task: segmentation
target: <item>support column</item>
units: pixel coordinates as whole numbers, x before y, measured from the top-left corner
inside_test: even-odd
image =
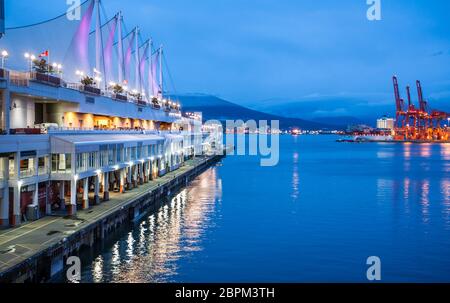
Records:
[[[1,128],[8,134],[10,133],[10,107],[11,109],[10,91],[9,89],[5,89],[4,91],[3,89],[3,102],[4,120],[4,124]]]
[[[13,227],[18,226],[21,224],[21,214],[20,205],[21,191],[20,170],[20,152],[16,152],[14,158],[14,174],[16,178],[18,184],[14,187],[13,192],[14,196],[13,197],[13,216],[11,219],[12,223],[11,221]]]
[[[48,181],[46,183],[46,215],[51,215],[51,206],[49,202],[49,189],[51,185],[51,183],[52,182]]]
[[[128,170],[127,177],[127,190],[131,190],[132,188],[132,166],[129,166],[127,170]]]
[[[65,181],[60,181],[59,187],[60,191],[60,210],[64,211],[66,207],[65,198]]]
[[[140,163],[138,167],[139,167],[139,184],[142,185],[143,185],[145,180],[144,179],[144,164],[145,162],[141,163]]]
[[[104,202],[109,201],[109,189],[110,185],[109,180],[109,172],[106,172],[102,175],[104,175],[104,182],[103,190],[104,188],[103,196],[103,200]]]
[[[4,171],[0,173],[4,174],[3,178],[5,181],[4,188],[1,190],[3,191],[1,200],[0,201],[0,228],[9,226],[9,189],[8,185],[9,173],[9,158],[6,157],[2,158],[2,159]],[[5,115],[6,117],[6,112]]]
[[[127,169],[121,169],[119,173],[120,190],[120,193],[124,193],[125,191],[125,170]]]
[[[13,190],[13,215],[11,219],[11,226],[14,227],[18,226],[22,223],[21,222],[20,203],[21,189],[19,186],[15,186]]]
[[[138,187],[138,174],[139,164],[138,164],[134,166],[133,179],[133,187],[136,188]]]
[[[35,191],[33,193],[33,198],[32,205],[37,206],[38,206],[39,202],[38,204],[39,184],[40,183],[36,183],[35,186]]]
[[[75,215],[76,215],[77,209],[77,194],[76,190],[77,186],[77,180],[71,180],[70,182],[71,186],[70,193],[70,203],[68,209],[68,214],[72,216]]]
[[[6,186],[2,189],[3,193],[2,197],[0,201],[0,229],[3,227],[8,227],[9,225],[9,188],[6,183]]]
[[[84,180],[83,178],[83,209],[88,209],[89,207],[89,178],[85,178]]]
[[[100,182],[100,176],[98,175],[97,174],[94,178],[94,205],[96,205],[100,204],[99,194]]]

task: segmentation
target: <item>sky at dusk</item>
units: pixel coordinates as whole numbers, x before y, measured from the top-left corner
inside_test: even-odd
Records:
[[[252,105],[265,102],[289,102],[319,99],[333,100],[346,98],[371,102],[392,102],[391,76],[396,73],[399,77],[401,85],[414,84],[415,79],[421,79],[428,96],[442,104],[450,99],[450,1],[442,0],[427,1],[399,0],[382,0],[381,21],[368,21],[366,17],[368,6],[365,0],[324,0],[312,1],[290,0],[261,0],[257,1],[227,0],[127,0],[103,0],[106,12],[111,17],[119,10],[123,11],[125,22],[128,28],[139,25],[143,35],[151,36],[159,44],[164,44],[169,65],[178,93],[202,93],[213,94],[244,105]],[[67,10],[66,0],[44,0],[32,5],[29,0],[6,0],[6,27],[23,25],[48,19]]]

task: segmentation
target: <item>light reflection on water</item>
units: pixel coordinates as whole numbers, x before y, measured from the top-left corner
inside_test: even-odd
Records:
[[[383,266],[383,280],[395,282],[450,282],[450,144],[338,144],[332,136],[283,136],[280,142],[280,165],[270,168],[261,168],[257,157],[228,157],[222,166],[209,170],[157,211],[122,234],[90,259],[83,273],[83,281],[106,282],[343,282],[349,281],[367,282],[365,262],[368,255],[381,256]]]
[[[188,187],[173,197],[169,203],[137,225],[130,231],[124,239],[120,239],[113,244],[111,251],[99,255],[83,273],[82,281],[105,282],[131,282],[135,283],[152,282],[170,282],[177,273],[177,262],[181,256],[186,258],[190,253],[202,251],[201,238],[204,230],[214,225],[209,219],[209,215],[215,211],[215,203],[221,199],[221,184],[216,175],[214,167],[203,174]],[[110,262],[105,264],[105,256],[110,257]]]

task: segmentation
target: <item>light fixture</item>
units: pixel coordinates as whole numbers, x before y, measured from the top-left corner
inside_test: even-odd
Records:
[[[5,50],[4,49],[1,53],[1,56],[5,58],[9,56],[8,52]]]

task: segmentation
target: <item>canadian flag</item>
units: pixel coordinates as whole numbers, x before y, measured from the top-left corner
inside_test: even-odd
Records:
[[[49,55],[49,51],[47,50],[43,52],[39,55],[40,59],[42,57],[48,57]]]

